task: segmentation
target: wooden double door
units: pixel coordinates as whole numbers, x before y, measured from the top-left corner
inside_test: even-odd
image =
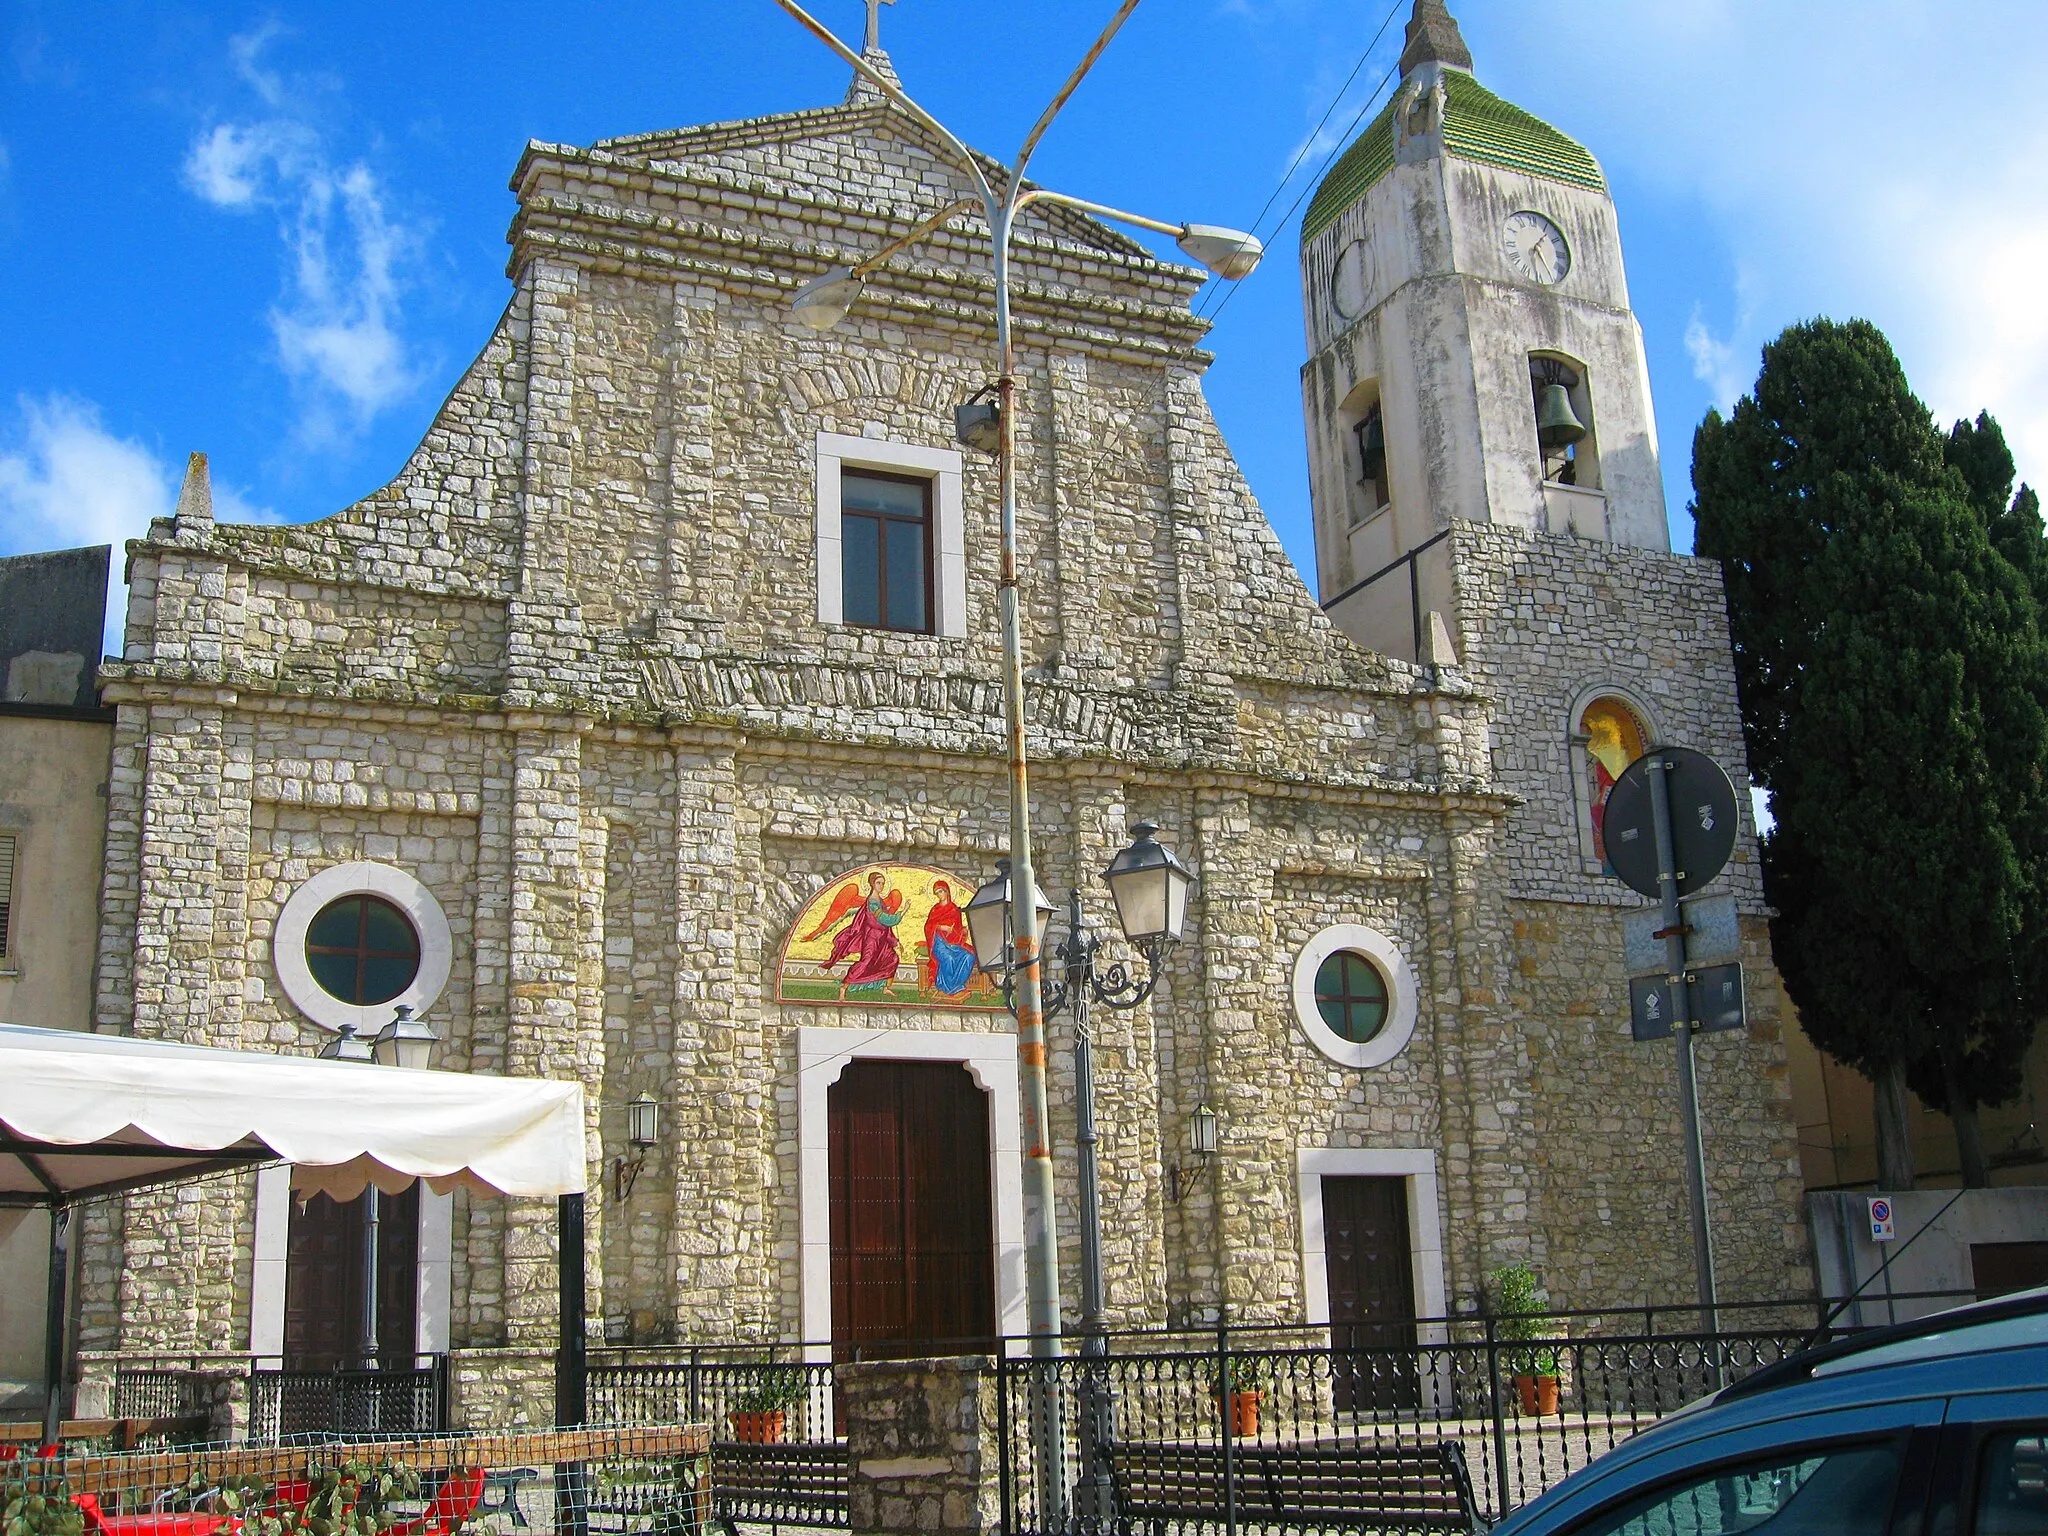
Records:
[[[1420,1395],[1412,1248],[1405,1177],[1324,1177],[1321,1182],[1336,1410],[1357,1413],[1418,1407]]]
[[[956,1063],[861,1060],[849,1063],[828,1092],[832,1327],[834,1351],[840,1357],[906,1357],[926,1353],[925,1343],[945,1343],[956,1353],[964,1343],[994,1338],[996,1320],[988,1097]]]
[[[340,1204],[323,1194],[293,1205],[288,1235],[285,1294],[284,1363],[286,1370],[326,1370],[360,1363],[363,1309],[366,1195]],[[419,1185],[417,1181],[398,1196],[379,1196],[377,1254],[377,1315],[379,1360],[390,1366],[411,1367],[417,1339]]]

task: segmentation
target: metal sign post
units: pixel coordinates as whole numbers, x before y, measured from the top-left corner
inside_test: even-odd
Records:
[[[1677,1048],[1683,1136],[1691,1207],[1691,1223],[1703,1333],[1717,1333],[1715,1276],[1694,1049],[1695,1030],[1689,1005],[1683,918],[1679,896],[1679,873],[1674,852],[1667,771],[1661,754],[1650,754],[1655,760],[1648,771],[1663,921],[1665,953]]]
[[[1740,944],[1732,910],[1702,914],[1700,950],[1688,957],[1688,921],[1680,901],[1718,877],[1732,853],[1738,821],[1734,787],[1713,759],[1687,748],[1661,748],[1645,754],[1623,772],[1611,791],[1604,816],[1609,861],[1619,879],[1660,903],[1660,925],[1650,937],[1662,943],[1661,975],[1637,976],[1631,983],[1632,1024],[1637,1039],[1676,1037],[1682,1127],[1702,1331],[1717,1332],[1716,1288],[1694,1041],[1701,1030],[1740,1027],[1744,992],[1739,962],[1703,966],[1704,960],[1727,961],[1729,943]]]

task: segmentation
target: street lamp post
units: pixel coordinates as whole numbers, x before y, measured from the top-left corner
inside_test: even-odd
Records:
[[[374,1038],[363,1039],[352,1024],[344,1023],[335,1039],[325,1045],[318,1054],[324,1059],[421,1069],[428,1065],[437,1036],[426,1022],[415,1018],[411,1006],[398,1005],[391,1020]],[[380,1194],[374,1182],[365,1186],[361,1224],[361,1277],[362,1297],[358,1346],[362,1370],[376,1370],[379,1365],[379,1304]]]
[[[991,178],[973,153],[904,92],[901,86],[841,41],[793,0],[775,2],[942,144],[974,186],[975,196],[956,200],[853,266],[836,266],[799,288],[791,305],[804,324],[825,331],[842,320],[862,293],[865,277],[892,255],[926,239],[958,215],[979,208],[987,222],[992,262],[998,371],[995,428],[1000,503],[998,587],[1009,777],[1012,1011],[1016,1016],[1023,1124],[1029,1326],[1035,1356],[1060,1354],[1061,1309],[1047,1113],[1044,1013],[1026,756],[1022,645],[1018,605],[1018,548],[1015,491],[1016,379],[1010,293],[1009,243],[1016,217],[1028,205],[1042,201],[1174,236],[1181,250],[1215,274],[1234,280],[1250,274],[1263,252],[1254,236],[1216,226],[1167,223],[1025,184],[1025,169],[1042,136],[1139,2],[1122,0],[1098,37],[1032,127],[1007,173]]]
[[[1155,841],[1156,823],[1140,821],[1132,843],[1117,854],[1104,874],[1126,939],[1138,949],[1146,964],[1140,978],[1121,959],[1098,971],[1097,958],[1102,942],[1085,923],[1078,888],[1070,893],[1068,934],[1060,949],[1065,977],[1044,1004],[1047,1019],[1071,1006],[1075,1023],[1077,1179],[1081,1204],[1082,1355],[1095,1362],[1107,1355],[1107,1343],[1090,1011],[1093,1002],[1119,1011],[1137,1008],[1153,994],[1165,956],[1181,941],[1192,872],[1167,848]],[[1098,1449],[1115,1438],[1112,1388],[1100,1368],[1090,1363],[1080,1378],[1081,1515],[1102,1517],[1114,1513],[1114,1493],[1108,1468]],[[1017,965],[1009,917],[1015,906],[1009,863],[1003,860],[994,879],[976,891],[965,911],[981,969],[1003,981],[1007,998]],[[1047,905],[1041,892],[1029,901],[1041,929]]]

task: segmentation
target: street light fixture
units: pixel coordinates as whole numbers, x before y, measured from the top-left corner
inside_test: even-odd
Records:
[[[792,310],[800,321],[814,330],[823,331],[831,329],[844,319],[864,289],[864,281],[846,266],[836,266],[801,286],[792,300]]]
[[[1176,945],[1182,937],[1188,892],[1195,877],[1173,852],[1156,841],[1157,824],[1143,820],[1136,825],[1134,843],[1118,853],[1103,875],[1112,895],[1125,936],[1142,947],[1159,940]]]
[[[975,890],[964,911],[980,969],[1005,982],[1016,964],[1013,953],[1013,919],[1015,903],[1011,890],[1011,861],[998,860],[996,877]],[[1030,906],[1035,914],[1037,931],[1043,932],[1054,908],[1041,889],[1036,889]]]
[[[861,279],[892,255],[931,236],[960,214],[976,209],[985,217],[991,251],[997,357],[995,432],[999,472],[999,622],[1004,654],[1005,720],[1010,774],[1011,942],[998,948],[1014,981],[1013,1007],[1019,1048],[1030,1327],[1035,1356],[1060,1354],[1061,1312],[1045,1073],[1037,885],[1034,874],[1027,772],[1015,476],[1016,366],[1010,295],[1010,241],[1019,212],[1039,201],[1173,236],[1186,254],[1220,276],[1239,279],[1254,270],[1262,251],[1254,236],[1214,226],[1164,222],[1025,184],[1026,167],[1042,137],[1140,0],[1122,0],[1100,34],[1031,128],[1007,171],[989,169],[960,140],[907,95],[899,83],[809,15],[796,0],[775,2],[943,146],[975,189],[851,266],[837,266],[803,284],[793,299],[796,316],[805,325],[822,331],[843,318],[861,294]],[[1048,1470],[1059,1453],[1049,1441],[1041,1450]]]
[[[413,1009],[406,1005],[397,1005],[393,1019],[372,1041],[376,1063],[420,1071],[427,1068],[438,1037],[424,1021],[415,1018]]]
[[[376,1062],[374,1041],[360,1036],[352,1023],[343,1023],[335,1037],[322,1046],[318,1054],[321,1059],[369,1064]]]

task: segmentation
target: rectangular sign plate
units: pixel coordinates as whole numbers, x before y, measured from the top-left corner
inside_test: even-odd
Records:
[[[1667,978],[1660,976],[1633,978],[1630,983],[1631,1024],[1634,1041],[1640,1042],[1668,1039],[1672,1034],[1673,1005]]]
[[[1688,971],[1688,1004],[1696,1029],[1704,1032],[1742,1029],[1746,1021],[1743,972],[1739,964],[1725,964]]]
[[[1734,895],[1725,893],[1691,899],[1682,904],[1683,920],[1692,930],[1684,936],[1688,967],[1719,966],[1740,960],[1741,945],[1737,907]],[[1666,969],[1664,941],[1655,937],[1662,926],[1661,910],[1651,908],[1627,914],[1624,919],[1624,953],[1627,972],[1632,977],[1663,975]]]
[[[1733,964],[1687,971],[1687,1006],[1697,1033],[1739,1029],[1746,1024],[1742,967]],[[1641,1042],[1671,1038],[1674,1006],[1669,979],[1661,975],[1630,979],[1630,1013],[1633,1040]]]

